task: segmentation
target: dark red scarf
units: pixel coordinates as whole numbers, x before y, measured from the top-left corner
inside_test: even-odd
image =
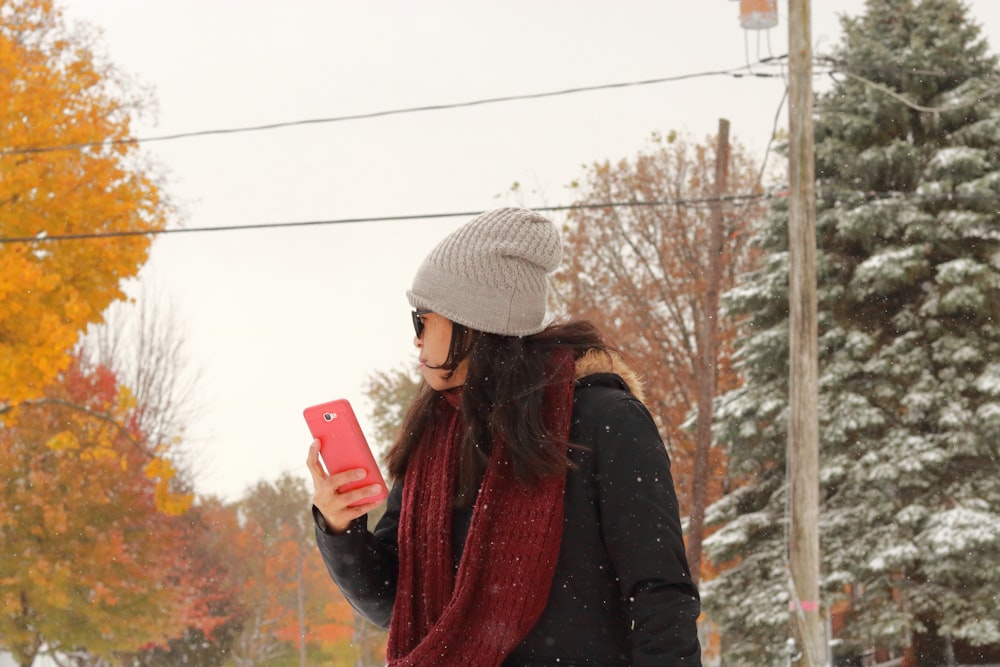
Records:
[[[451,548],[452,514],[462,429],[456,405],[450,405],[448,418],[426,434],[405,472],[399,527],[399,570],[396,596],[386,650],[390,667],[441,665],[471,667],[496,667],[521,642],[545,609],[562,538],[565,473],[547,478],[531,489],[516,481],[505,442],[492,442],[491,455],[476,502],[457,574],[454,569]],[[554,375],[544,394],[546,422],[551,434],[565,442],[569,435],[575,370],[571,352],[557,354]]]

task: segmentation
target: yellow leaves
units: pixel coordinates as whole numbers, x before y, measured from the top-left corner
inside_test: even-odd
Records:
[[[187,512],[190,508],[193,502],[194,498],[193,494],[176,493],[171,491],[168,484],[161,481],[157,485],[154,494],[154,498],[157,509],[162,513],[171,516],[180,516]]]
[[[92,307],[77,293],[72,293],[64,302],[63,310],[65,318],[69,321],[84,322],[91,320]]]
[[[106,461],[117,460],[119,457],[118,453],[111,447],[102,446],[101,445],[89,447],[81,452],[80,457],[80,461]]]
[[[146,465],[144,470],[146,477],[157,480],[154,494],[154,498],[157,509],[161,512],[170,516],[178,516],[184,514],[190,507],[194,498],[193,494],[177,493],[172,491],[170,481],[176,475],[176,470],[170,462],[163,458],[155,458]]]
[[[64,30],[58,12],[45,0],[3,1],[3,22],[0,26],[0,90],[6,91],[0,110],[0,127],[4,128],[4,148],[15,152],[0,155],[0,199],[5,213],[0,221],[0,236],[29,237],[110,230],[135,231],[163,228],[172,212],[156,186],[156,175],[148,172],[147,163],[132,159],[138,147],[128,144],[76,151],[17,153],[16,149],[84,143],[129,137],[130,113],[142,104],[106,63],[96,60],[86,44]],[[7,244],[0,252],[0,403],[16,404],[35,397],[68,365],[67,352],[88,324],[96,322],[111,302],[122,297],[121,282],[135,275],[148,256],[149,236],[111,239]]]
[[[165,459],[161,458],[154,458],[145,466],[144,471],[145,475],[150,479],[157,479],[163,481],[169,481],[176,473],[171,463]]]
[[[134,393],[130,388],[124,385],[119,385],[116,400],[116,405],[117,409],[124,413],[134,409],[138,406],[138,401]]]
[[[89,652],[106,657],[164,640],[181,629],[190,605],[169,581],[186,567],[180,540],[184,522],[172,518],[191,507],[192,495],[176,492],[181,488],[175,468],[143,438],[135,395],[120,386],[112,373],[73,364],[72,348],[88,325],[98,322],[111,302],[124,298],[122,283],[135,276],[147,258],[152,237],[143,236],[51,242],[44,237],[110,231],[140,232],[165,228],[174,211],[158,189],[159,178],[137,154],[138,146],[127,143],[53,152],[17,152],[23,149],[129,139],[131,116],[144,102],[106,62],[95,58],[86,40],[66,30],[51,0],[0,0],[0,119],[4,152],[0,157],[0,236],[36,239],[0,245],[0,413],[0,479],[4,480],[0,511],[3,547],[0,551],[0,628],[9,628],[17,614],[32,613],[31,639],[57,640],[73,647],[87,636]]]
[[[46,444],[49,448],[55,451],[59,451],[80,450],[80,445],[79,441],[74,433],[67,431],[62,431],[48,440]]]

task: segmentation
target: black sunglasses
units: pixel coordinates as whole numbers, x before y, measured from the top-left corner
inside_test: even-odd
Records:
[[[417,338],[421,338],[424,330],[424,323],[422,317],[432,312],[431,310],[425,309],[414,309],[411,314],[415,333]]]

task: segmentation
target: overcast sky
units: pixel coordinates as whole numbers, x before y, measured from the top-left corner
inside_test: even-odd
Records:
[[[141,120],[134,131],[141,137],[327,118],[741,68],[744,72],[780,73],[780,69],[746,64],[787,50],[786,1],[779,0],[780,24],[770,31],[744,31],[739,24],[739,3],[728,0],[547,0],[405,1],[63,0],[68,19],[98,28],[107,57],[157,99],[157,113]],[[651,133],[675,130],[700,141],[715,133],[720,116],[731,120],[731,137],[763,156],[785,83],[779,78],[707,76],[677,81],[458,108],[147,143],[143,150],[165,177],[165,188],[185,213],[180,222],[188,228],[486,210],[501,205],[545,206],[571,203],[567,186],[592,162],[628,158],[647,147]],[[141,281],[170,309],[188,347],[187,366],[200,375],[193,398],[200,415],[189,426],[186,447],[199,492],[235,500],[252,484],[287,471],[302,475],[309,436],[300,412],[309,405],[344,396],[354,402],[364,425],[368,408],[360,392],[370,373],[416,363],[405,291],[426,251],[467,217],[167,235],[156,240]],[[813,0],[812,30],[815,53],[826,53],[839,39],[838,13],[859,14],[862,0]],[[974,0],[969,4],[995,50],[1000,36],[1000,1]],[[787,106],[782,108],[778,127],[787,127]],[[507,194],[514,181],[522,184],[519,196]]]

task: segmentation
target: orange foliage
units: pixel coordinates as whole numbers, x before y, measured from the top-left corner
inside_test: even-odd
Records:
[[[238,579],[239,600],[247,620],[247,627],[265,629],[252,637],[246,631],[238,642],[237,655],[246,660],[273,655],[284,647],[298,647],[303,630],[307,648],[328,653],[336,646],[349,640],[353,632],[354,612],[331,579],[316,550],[311,515],[308,511],[310,497],[303,480],[285,475],[274,484],[259,483],[240,504],[240,530],[233,536],[230,548],[241,555],[235,575]]]
[[[735,387],[739,381],[732,364],[732,344],[740,323],[710,312],[706,297],[709,284],[711,208],[705,204],[669,204],[612,208],[595,206],[603,202],[669,202],[715,198],[715,140],[694,146],[674,136],[655,137],[652,148],[627,161],[596,163],[589,168],[582,183],[574,184],[578,191],[576,203],[595,207],[574,210],[565,231],[566,260],[557,277],[561,299],[569,312],[601,324],[612,333],[645,381],[646,401],[671,452],[673,474],[683,515],[691,514],[694,501],[706,506],[724,494],[727,462],[723,447],[709,448],[707,488],[702,498],[694,500],[695,412],[700,385],[708,380],[701,355],[706,341],[700,334],[706,321],[715,318],[719,329],[715,342],[715,396]],[[754,252],[747,245],[749,224],[764,211],[759,201],[752,200],[722,204],[721,292],[734,285],[736,276],[752,264]],[[735,142],[731,147],[726,194],[754,192],[757,188],[757,169],[745,150]],[[711,566],[702,560],[701,573],[711,575]],[[686,537],[698,540],[698,554],[702,536],[691,533]]]
[[[36,153],[37,148],[129,139],[129,113],[138,108],[138,100],[125,97],[125,88],[110,67],[101,63],[80,36],[69,36],[50,0],[0,0],[0,125],[3,129],[0,164],[0,239],[25,238],[117,230],[150,230],[164,227],[169,210],[148,170],[139,164],[136,144],[116,143]],[[85,326],[101,320],[101,312],[114,300],[123,298],[121,282],[135,275],[147,257],[150,237],[136,236],[109,240],[39,241],[0,244],[0,409],[37,396],[69,363],[69,352]]]
[[[47,387],[42,398],[13,409],[7,426],[0,429],[0,478],[7,480],[0,498],[0,573],[0,643],[23,662],[43,642],[52,647],[85,648],[94,655],[107,656],[165,641],[191,625],[209,631],[221,620],[206,610],[205,588],[184,557],[192,540],[180,517],[161,511],[158,493],[165,494],[170,509],[179,509],[187,496],[165,489],[143,471],[158,458],[132,424],[135,410],[128,393],[121,390],[113,374],[103,367],[89,368],[77,360],[61,375],[59,383]]]

